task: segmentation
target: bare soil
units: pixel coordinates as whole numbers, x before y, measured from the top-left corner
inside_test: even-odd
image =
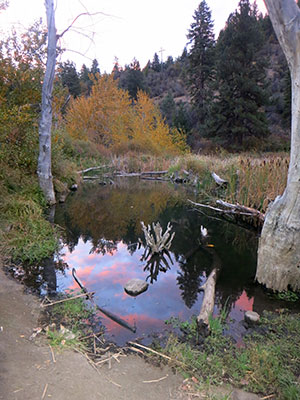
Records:
[[[38,322],[40,311],[39,300],[32,295],[24,294],[24,287],[6,275],[0,265],[0,400],[41,400],[45,399],[58,400],[89,400],[108,399],[132,400],[187,399],[187,395],[180,388],[184,377],[175,374],[169,367],[157,367],[147,363],[139,356],[131,355],[119,359],[120,362],[113,360],[110,370],[106,363],[96,370],[83,355],[70,350],[59,352],[54,348],[54,358],[47,340],[29,340],[34,328],[38,327]]]

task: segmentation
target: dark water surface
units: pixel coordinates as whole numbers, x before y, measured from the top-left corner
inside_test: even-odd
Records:
[[[210,217],[193,209],[186,199],[198,200],[195,195],[181,186],[175,187],[167,182],[153,182],[122,178],[113,185],[103,187],[96,183],[86,184],[68,198],[66,203],[56,208],[55,222],[63,228],[63,260],[69,267],[63,272],[57,271],[57,280],[58,290],[78,289],[70,271],[75,268],[78,276],[88,290],[96,292],[95,299],[97,304],[122,318],[132,325],[136,325],[137,330],[135,334],[131,332],[104,316],[102,320],[105,327],[108,338],[123,346],[127,340],[142,338],[145,344],[151,342],[153,334],[164,335],[167,328],[165,321],[173,317],[178,317],[182,320],[187,320],[200,311],[203,294],[198,290],[212,269],[216,262],[221,264],[221,271],[217,282],[215,314],[226,305],[230,311],[230,334],[238,340],[244,328],[241,323],[245,310],[254,310],[260,313],[265,309],[274,309],[280,306],[280,302],[273,302],[254,281],[256,265],[257,237],[255,233],[226,222]],[[159,273],[155,281],[150,275],[149,270],[144,270],[147,262],[141,260],[144,248],[138,249],[138,238],[143,238],[140,221],[146,224],[159,221],[164,229],[170,221],[176,233],[170,251],[173,264],[169,263],[170,269]],[[148,290],[135,298],[125,294],[124,284],[132,278],[138,278],[149,282]],[[200,243],[200,225],[208,228],[209,238],[206,244]]]

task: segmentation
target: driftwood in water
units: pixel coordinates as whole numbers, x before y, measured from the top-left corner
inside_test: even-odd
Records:
[[[136,331],[136,327],[133,327],[125,321],[109,311],[102,308],[97,305],[94,300],[88,293],[88,291],[84,286],[77,276],[75,268],[74,269],[73,267],[72,272],[73,277],[82,290],[83,292],[87,294],[86,298],[90,300],[94,308],[97,309],[109,318],[120,325],[129,330],[135,333]]]
[[[245,224],[261,228],[264,222],[265,215],[259,211],[255,209],[237,204],[232,204],[221,200],[217,200],[216,203],[223,208],[215,207],[206,204],[198,203],[188,200],[189,202],[198,207],[206,208],[215,212],[216,212],[229,220],[233,221],[242,220]]]
[[[217,277],[217,268],[214,268],[207,279],[204,285],[200,286],[200,290],[204,291],[204,295],[200,312],[197,318],[197,323],[199,332],[205,335],[209,334],[209,318],[213,313],[215,298],[215,289]]]
[[[164,250],[169,250],[172,242],[175,235],[174,231],[170,237],[170,232],[172,229],[172,225],[168,221],[166,232],[163,234],[162,228],[159,222],[155,224],[153,221],[152,226],[154,234],[151,233],[151,226],[149,225],[146,227],[143,221],[141,221],[142,228],[145,237],[146,243],[152,254],[156,254],[160,253]]]
[[[214,172],[213,171],[211,175],[214,180],[217,184],[217,185],[222,186],[224,186],[228,184],[228,181],[223,179]]]
[[[222,200],[217,200],[216,203],[221,206],[225,209],[234,211],[237,214],[250,216],[258,220],[260,225],[263,225],[265,217],[265,214],[261,212],[258,210],[238,204],[233,204],[226,202]]]

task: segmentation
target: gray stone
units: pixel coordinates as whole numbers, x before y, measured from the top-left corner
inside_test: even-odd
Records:
[[[244,317],[246,322],[250,324],[255,324],[259,322],[260,316],[259,314],[253,311],[246,311]]]
[[[126,283],[124,287],[125,292],[130,295],[132,296],[136,296],[144,292],[148,289],[148,283],[140,279],[132,279]]]
[[[258,400],[261,398],[255,394],[247,392],[244,391],[239,389],[235,389],[231,394],[230,400]]]

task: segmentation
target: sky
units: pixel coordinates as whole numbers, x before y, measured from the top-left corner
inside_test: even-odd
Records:
[[[186,35],[193,20],[194,13],[201,0],[60,0],[54,0],[56,9],[56,24],[58,33],[64,31],[80,13],[99,13],[92,16],[81,16],[64,36],[61,45],[68,50],[63,56],[63,61],[68,59],[74,61],[79,71],[83,63],[90,67],[94,57],[98,60],[101,72],[111,72],[116,56],[120,65],[130,64],[134,57],[139,61],[142,68],[146,65],[148,60],[152,60],[155,52],[165,61],[168,56],[175,58],[181,55],[187,41]],[[26,29],[33,22],[41,18],[46,22],[44,0],[9,0],[10,7],[0,13],[0,30],[2,38],[14,26],[21,30]],[[216,37],[225,24],[228,17],[237,7],[239,0],[206,0],[212,12],[212,19],[214,20]],[[263,0],[257,0],[258,9],[265,15],[266,11]]]

